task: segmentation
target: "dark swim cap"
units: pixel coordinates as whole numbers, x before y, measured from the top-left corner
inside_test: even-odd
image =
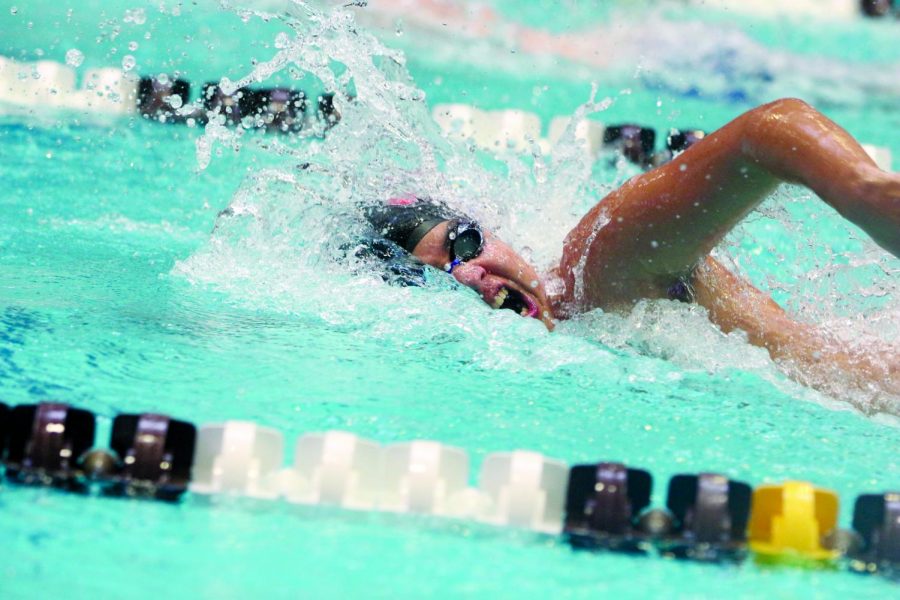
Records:
[[[471,220],[462,213],[452,209],[444,203],[432,199],[410,196],[393,198],[377,205],[365,207],[362,212],[372,229],[356,244],[353,253],[357,258],[382,264],[376,270],[387,283],[404,286],[422,286],[428,284],[428,267],[412,255],[412,251],[425,235],[442,222],[454,219]]]
[[[373,227],[375,235],[391,241],[411,253],[422,239],[436,226],[448,220],[457,219],[469,220],[465,215],[436,200],[412,197],[408,198],[393,198],[382,204],[365,210],[365,217]]]

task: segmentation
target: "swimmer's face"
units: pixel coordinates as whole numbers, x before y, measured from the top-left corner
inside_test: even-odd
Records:
[[[506,308],[514,310],[522,315],[541,320],[549,329],[553,328],[553,316],[543,284],[534,268],[506,244],[487,231],[483,231],[484,243],[481,252],[474,258],[456,265],[451,273],[459,282],[476,291],[486,303],[495,308]],[[450,220],[433,228],[414,248],[413,254],[425,263],[445,271],[450,263]]]

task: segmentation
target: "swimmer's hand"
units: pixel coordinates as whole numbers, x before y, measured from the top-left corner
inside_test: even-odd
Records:
[[[693,280],[696,301],[707,309],[711,320],[726,333],[738,329],[746,332],[750,342],[765,349],[793,380],[844,400],[851,390],[863,392],[864,399],[853,403],[866,412],[886,411],[897,414],[900,405],[900,351],[885,344],[871,344],[864,348],[853,348],[814,326],[794,320],[769,296],[734,274],[713,258],[708,257],[703,265],[697,269]]]

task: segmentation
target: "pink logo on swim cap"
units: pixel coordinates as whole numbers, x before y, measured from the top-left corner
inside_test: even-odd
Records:
[[[388,205],[395,206],[406,206],[411,205],[417,202],[418,198],[414,195],[407,195],[389,199],[387,202]]]

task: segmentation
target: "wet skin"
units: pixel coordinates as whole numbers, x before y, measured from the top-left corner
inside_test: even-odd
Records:
[[[643,298],[666,298],[668,288],[679,278],[691,279],[696,302],[708,310],[710,319],[726,333],[735,329],[745,330],[751,343],[766,348],[774,359],[800,364],[812,372],[838,366],[862,386],[873,383],[895,394],[900,393],[900,362],[894,350],[879,351],[875,359],[845,349],[813,326],[795,321],[768,296],[715,261],[709,254],[731,229],[766,198],[782,181],[804,185],[894,256],[900,256],[900,175],[880,170],[849,133],[801,100],[782,99],[748,111],[662,166],[635,177],[594,206],[565,238],[560,265],[551,274],[563,284],[558,296],[549,297],[535,269],[503,242],[486,231],[483,254],[453,269],[455,279],[477,291],[489,305],[496,305],[496,293],[503,287],[517,291],[539,308],[535,315],[551,330],[555,319],[594,309],[626,310]],[[430,231],[413,251],[425,263],[444,270],[449,262],[446,223]]]
[[[535,269],[505,243],[487,230],[483,230],[484,244],[480,255],[453,268],[452,274],[459,282],[476,291],[487,304],[494,306],[501,292],[511,290],[521,295],[526,304],[525,315],[541,320],[552,331],[554,314],[543,283]],[[433,228],[414,248],[413,254],[427,264],[445,271],[450,262],[450,258],[447,240],[449,220]]]

